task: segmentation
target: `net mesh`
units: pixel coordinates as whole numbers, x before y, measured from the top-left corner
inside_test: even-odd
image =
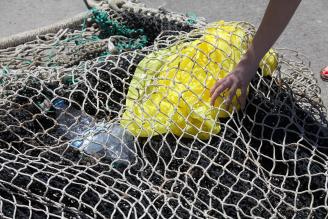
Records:
[[[34,41],[0,51],[0,59],[2,71],[0,90],[0,215],[4,218],[225,218],[323,218],[327,216],[327,158],[328,135],[326,113],[320,98],[320,91],[305,57],[294,51],[283,49],[276,50],[278,64],[268,76],[263,76],[270,66],[260,69],[249,87],[246,108],[242,111],[238,110],[238,104],[232,109],[226,111],[222,103],[215,108],[228,116],[213,116],[215,121],[208,129],[204,128],[208,118],[200,116],[199,120],[192,120],[201,108],[212,109],[203,97],[209,88],[204,81],[199,81],[200,92],[193,90],[192,83],[205,71],[205,81],[209,81],[211,60],[216,51],[221,51],[224,57],[217,70],[228,72],[236,63],[254,33],[254,27],[246,23],[232,22],[233,30],[227,30],[217,25],[207,25],[200,19],[190,21],[190,17],[169,12],[162,9],[157,11],[137,5],[133,8],[123,7],[119,10],[104,7],[109,19],[118,23],[110,28],[129,28],[135,34],[127,35],[114,31],[102,39],[103,28],[96,21],[96,15],[85,20],[82,30],[66,29],[57,33],[40,36]],[[213,35],[216,43],[205,37],[209,28],[220,29],[221,33]],[[186,93],[175,104],[168,91]],[[184,105],[180,102],[189,95],[197,97],[198,101]],[[181,116],[185,123],[179,123],[173,113],[169,114],[171,108]],[[139,97],[130,99],[130,93],[140,88]],[[137,71],[153,73],[142,78],[137,78]],[[191,58],[183,52],[186,48],[196,52]],[[205,56],[206,63],[198,62],[197,56]],[[158,102],[151,96],[163,92]],[[201,49],[204,42],[209,49],[206,53]],[[142,36],[146,36],[147,42],[139,44]],[[140,65],[147,59],[151,66]],[[244,31],[242,36],[237,32],[238,28]],[[138,128],[133,129],[131,124],[139,124]],[[147,126],[152,132],[143,133]],[[127,112],[133,118],[123,117]],[[153,107],[153,111],[147,110],[147,106]],[[160,66],[153,72],[156,63]],[[165,108],[160,105],[169,102]],[[135,49],[136,42],[141,47]],[[187,83],[181,83],[187,77]],[[185,61],[188,65],[181,67]]]

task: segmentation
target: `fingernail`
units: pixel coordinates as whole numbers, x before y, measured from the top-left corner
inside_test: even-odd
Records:
[[[215,100],[213,100],[213,97],[210,102],[210,105],[214,106]]]

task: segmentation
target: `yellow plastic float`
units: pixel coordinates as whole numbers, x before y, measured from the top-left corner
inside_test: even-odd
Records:
[[[125,127],[134,135],[140,137],[147,137],[170,132],[176,135],[186,137],[197,137],[201,139],[208,139],[213,134],[219,133],[221,129],[219,119],[220,118],[228,117],[234,106],[238,109],[240,109],[236,96],[240,96],[240,90],[237,90],[237,95],[233,98],[229,113],[225,110],[224,99],[223,97],[227,97],[228,92],[224,92],[222,96],[217,99],[214,107],[210,105],[210,90],[217,80],[225,77],[232,71],[241,58],[242,54],[246,51],[252,38],[237,22],[228,22],[220,21],[210,24],[202,30],[197,30],[201,37],[193,41],[176,43],[168,48],[155,51],[145,57],[138,65],[128,91],[126,102],[126,109],[122,117],[121,124]],[[271,50],[265,55],[260,64],[263,76],[267,76],[271,74],[277,66],[277,57],[275,51]]]

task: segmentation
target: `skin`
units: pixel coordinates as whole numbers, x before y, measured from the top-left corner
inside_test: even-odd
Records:
[[[217,81],[211,90],[211,104],[212,106],[219,95],[225,90],[229,90],[229,96],[226,100],[227,109],[231,103],[232,99],[235,95],[237,89],[241,89],[241,95],[238,100],[243,110],[245,106],[247,95],[247,88],[250,82],[255,75],[259,65],[259,62],[277,40],[287,25],[294,14],[301,0],[270,0],[270,1],[258,30],[255,35],[252,43],[248,49],[232,72],[226,77]]]

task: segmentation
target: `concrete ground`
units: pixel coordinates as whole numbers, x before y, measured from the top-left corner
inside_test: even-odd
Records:
[[[328,65],[328,15],[327,11],[328,5],[328,0],[314,0],[316,1],[303,0],[298,10],[290,24],[276,44],[275,47],[286,47],[300,51],[310,59],[312,64],[312,69],[317,79],[322,91],[322,98],[326,106],[328,106],[328,82],[323,82],[319,77],[318,73],[323,66]],[[0,20],[0,37],[4,37],[13,34],[53,23],[61,19],[70,17],[86,9],[82,0],[1,0],[0,13],[2,17]],[[189,12],[193,12],[199,16],[205,17],[208,21],[225,20],[241,20],[249,22],[258,26],[268,2],[269,1],[257,0],[180,0],[139,0],[152,8],[162,6],[170,10],[184,13]]]

